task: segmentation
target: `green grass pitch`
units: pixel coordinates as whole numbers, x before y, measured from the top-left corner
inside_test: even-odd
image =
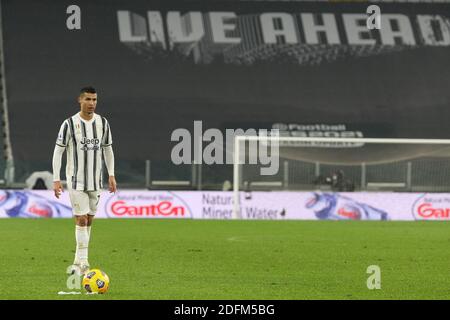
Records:
[[[32,220],[28,219],[1,219],[0,226],[0,299],[214,299],[450,299],[450,224],[443,222],[359,222],[333,221],[222,221],[200,220],[96,220],[93,225],[89,253],[90,266],[104,270],[111,278],[110,291],[104,295],[58,295],[58,291],[71,291],[66,286],[65,268],[73,261],[75,242],[74,220],[68,219]],[[381,290],[367,289],[367,268],[370,264],[381,267]]]

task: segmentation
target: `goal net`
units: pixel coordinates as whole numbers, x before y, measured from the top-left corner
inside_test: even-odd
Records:
[[[234,217],[239,219],[242,200],[254,191],[311,191],[316,190],[334,192],[383,191],[410,192],[450,192],[450,140],[436,139],[331,138],[247,136],[236,136],[234,142],[233,185],[234,199]]]

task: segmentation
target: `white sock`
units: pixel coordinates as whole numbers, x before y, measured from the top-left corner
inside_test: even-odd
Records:
[[[88,258],[88,247],[89,241],[88,230],[86,226],[83,227],[76,225],[75,232],[77,246],[76,244],[76,250],[74,264],[87,264]]]
[[[88,245],[89,245],[91,230],[91,226],[87,226],[88,240]]]

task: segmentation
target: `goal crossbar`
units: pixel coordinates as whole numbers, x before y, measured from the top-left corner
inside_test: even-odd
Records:
[[[450,139],[418,139],[396,138],[337,138],[315,137],[299,137],[285,136],[287,137],[279,136],[235,136],[235,147],[237,142],[246,141],[268,141],[293,141],[304,142],[308,141],[313,142],[346,142],[353,143],[357,142],[362,143],[377,143],[400,144],[450,144]]]

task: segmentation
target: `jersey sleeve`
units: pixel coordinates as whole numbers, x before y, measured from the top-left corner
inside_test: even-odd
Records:
[[[112,138],[111,129],[108,121],[104,118],[102,118],[103,129],[103,133],[101,146],[104,147],[106,147],[112,145]]]
[[[69,139],[70,133],[68,122],[67,120],[65,121],[64,121],[60,128],[56,141],[56,145],[60,146],[61,147],[66,147],[68,143]]]

